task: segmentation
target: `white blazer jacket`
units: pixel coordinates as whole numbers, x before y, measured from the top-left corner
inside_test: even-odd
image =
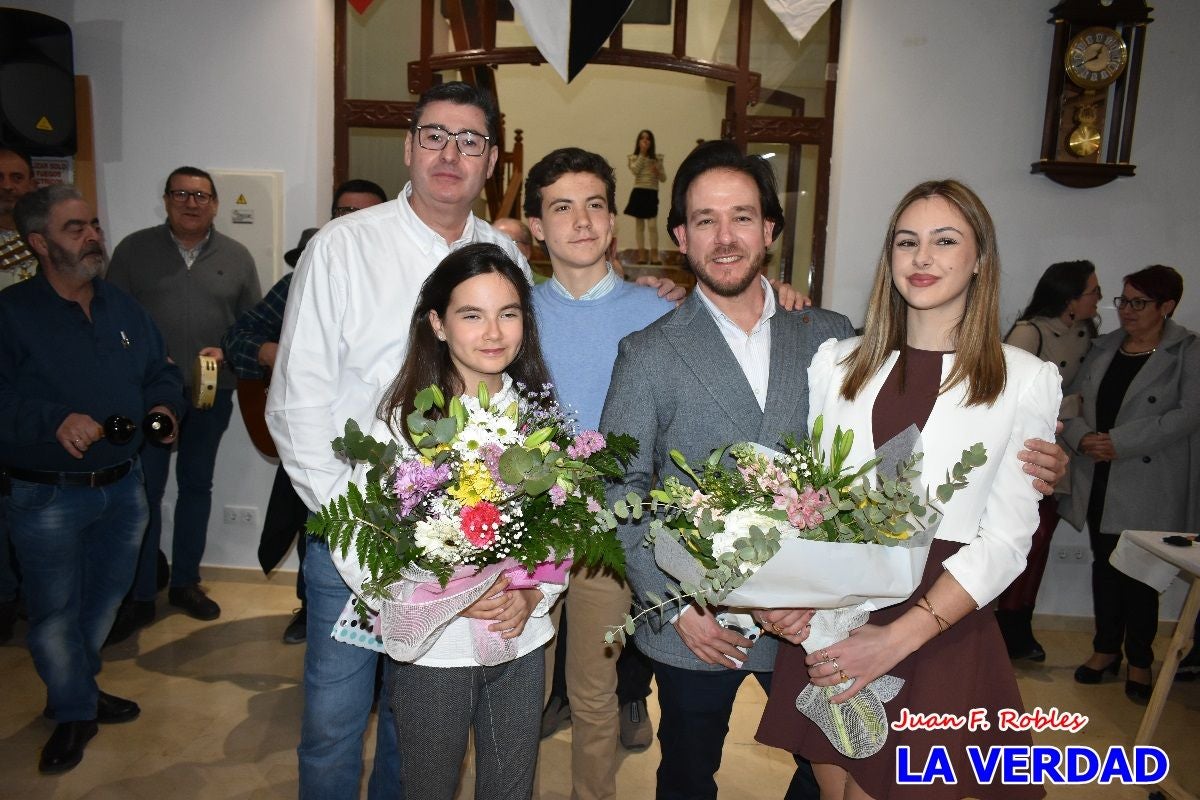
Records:
[[[1016,455],[1028,438],[1040,438],[1052,442],[1061,395],[1060,377],[1056,367],[1014,347],[1003,345],[1007,374],[1006,388],[992,405],[965,406],[966,384],[960,384],[938,396],[921,437],[921,481],[932,493],[969,446],[982,441],[987,451],[987,463],[971,472],[967,488],[957,491],[948,503],[934,503],[944,514],[935,538],[967,544],[942,564],[982,608],[1000,594],[1024,569],[1034,530],[1038,524],[1038,502],[1041,497]],[[868,381],[854,401],[846,401],[839,393],[846,369],[838,363],[854,350],[861,338],[828,341],[822,345],[809,368],[810,403],[809,429],[818,415],[824,414],[823,448],[828,453],[836,426],[856,433],[848,464],[861,464],[874,457],[872,407],[899,354],[894,352],[881,369]],[[950,372],[956,355],[943,355],[942,380]]]

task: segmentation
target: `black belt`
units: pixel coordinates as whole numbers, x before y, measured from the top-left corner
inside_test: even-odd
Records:
[[[12,467],[4,468],[3,473],[12,479],[47,485],[99,488],[114,483],[128,474],[133,464],[133,459],[111,467],[91,472],[64,472],[33,470]]]

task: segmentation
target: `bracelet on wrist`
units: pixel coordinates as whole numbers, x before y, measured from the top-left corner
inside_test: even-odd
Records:
[[[951,623],[937,613],[926,595],[917,601],[916,605],[931,614],[939,628],[938,635],[951,627]]]

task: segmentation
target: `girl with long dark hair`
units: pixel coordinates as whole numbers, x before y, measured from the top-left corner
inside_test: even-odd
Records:
[[[1029,303],[1007,334],[1005,341],[1055,365],[1061,374],[1064,388],[1073,380],[1097,332],[1096,312],[1101,293],[1094,264],[1087,259],[1051,264],[1039,279]],[[997,618],[1010,658],[1045,661],[1045,651],[1033,634],[1031,622],[1036,599],[1047,562],[1051,538],[1059,520],[1059,495],[1070,491],[1065,484],[1058,494],[1043,498],[1039,504],[1039,521],[1024,571],[997,600]],[[1062,420],[1077,416],[1080,410],[1079,395],[1064,397],[1059,416]]]
[[[488,592],[450,623],[426,653],[413,662],[394,663],[389,690],[397,730],[405,795],[412,797],[450,800],[456,791],[470,733],[475,733],[475,797],[524,800],[532,791],[537,753],[544,682],[543,646],[554,633],[547,611],[566,586],[540,582],[535,588],[506,590],[510,580],[502,575]],[[523,273],[501,248],[492,244],[472,244],[451,252],[424,282],[412,317],[405,362],[381,402],[371,428],[365,432],[379,440],[393,439],[412,445],[404,420],[413,410],[416,393],[436,384],[446,396],[459,395],[465,404],[475,403],[480,384],[486,385],[493,407],[503,408],[517,399],[526,404],[550,397],[548,370],[544,363],[533,317],[530,287]],[[517,643],[514,659],[491,667],[478,663],[468,618],[494,621],[489,629]],[[360,586],[368,572],[355,558],[353,545],[339,567],[350,586]]]
[[[658,186],[665,178],[662,157],[656,153],[655,140],[652,130],[644,129],[638,133],[633,153],[628,157],[628,166],[634,177],[634,185],[623,213],[635,218],[635,231],[638,254],[638,263],[659,262],[657,217],[659,203]],[[649,253],[646,249],[646,233],[649,229]]]

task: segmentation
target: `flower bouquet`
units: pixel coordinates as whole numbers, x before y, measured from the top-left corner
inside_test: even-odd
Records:
[[[967,449],[932,496],[919,486],[919,433],[914,425],[877,450],[876,457],[855,468],[846,463],[855,438],[853,431],[836,428],[828,455],[822,450],[823,417],[817,417],[809,439],[784,438],[782,453],[747,442],[714,451],[696,471],[677,450],[670,453],[675,464],[695,485],[691,488],[672,475],[644,501],[634,493],[614,505],[615,516],[638,520],[648,510],[653,518],[646,536],[660,568],[680,581],[668,587],[668,598],[649,596],[653,605],[605,635],[611,642],[632,634],[640,617],[683,606],[686,602],[747,608],[819,608],[804,646],[809,653],[845,639],[851,630],[864,623],[869,612],[903,601],[918,587],[939,518],[933,501],[946,502],[966,484],[970,472],[987,461],[981,442]],[[896,695],[903,681],[883,675],[842,706],[834,707],[827,700],[848,685],[824,689],[809,685],[797,700],[797,707],[821,726],[835,747],[850,757],[864,757],[878,751],[886,737],[887,723],[882,704]],[[727,451],[733,460],[732,468],[722,459]]]
[[[609,515],[603,515],[604,479],[619,477],[638,444],[632,437],[577,430],[574,422],[554,400],[549,385],[503,404],[492,399],[482,382],[475,396],[446,398],[435,385],[420,392],[405,423],[416,448],[393,441],[384,443],[364,434],[353,419],[346,422],[345,435],[332,441],[334,452],[367,466],[364,489],[354,483],[309,520],[308,529],[346,557],[351,550],[370,575],[357,590],[369,601],[382,601],[379,628],[384,651],[398,660],[412,661],[424,654],[459,613],[485,594],[502,572],[510,577],[510,590],[550,583],[564,584],[572,560],[623,572],[624,554]],[[486,630],[490,622],[472,619],[472,639],[481,664],[499,664],[515,655],[515,641]]]

